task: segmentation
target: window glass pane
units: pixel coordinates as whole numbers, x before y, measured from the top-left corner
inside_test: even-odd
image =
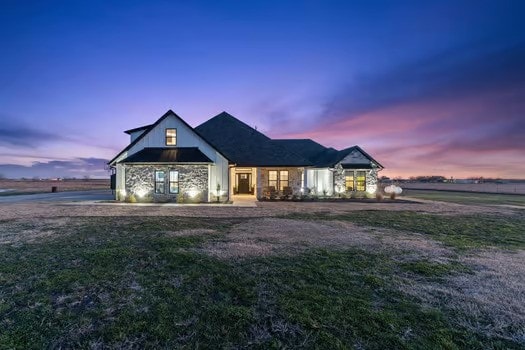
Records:
[[[364,171],[357,171],[356,174],[356,190],[359,191],[365,191],[366,189],[366,172]]]
[[[277,180],[277,171],[269,171],[269,180]]]
[[[178,174],[179,172],[175,170],[170,170],[169,175],[169,192],[172,193],[179,193],[179,185],[178,178],[179,180]]]
[[[345,176],[345,183],[346,191],[354,191],[354,179],[353,172],[347,172]]]
[[[173,129],[166,129],[166,145],[176,145],[176,129],[172,128]]]
[[[283,181],[283,180],[287,181],[288,179],[288,171],[280,171],[280,180]]]
[[[164,171],[156,171],[155,174],[155,181],[164,181],[164,177],[165,177]]]
[[[155,193],[160,194],[164,194],[165,192],[165,186],[164,182],[156,182],[155,185]]]

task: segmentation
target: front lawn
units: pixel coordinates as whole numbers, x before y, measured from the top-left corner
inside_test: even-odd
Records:
[[[451,349],[518,348],[524,344],[505,336],[487,336],[458,325],[454,317],[470,317],[423,304],[415,295],[405,293],[398,287],[405,279],[433,283],[452,275],[472,272],[458,261],[433,262],[422,257],[400,262],[398,253],[387,249],[375,251],[354,246],[326,247],[301,245],[301,249],[281,253],[227,259],[208,254],[209,247],[228,243],[232,227],[248,222],[249,218],[185,218],[171,217],[93,217],[48,219],[35,219],[31,221],[7,220],[0,222],[0,232],[9,232],[10,241],[0,246],[0,343],[2,347],[19,349],[64,348],[304,348],[417,349],[444,348]],[[391,226],[395,228],[419,230],[436,217],[417,218],[411,227],[406,221],[415,219],[407,215],[397,220],[387,217],[382,222],[375,212],[357,212],[338,218],[373,226]],[[499,237],[488,241],[498,245],[507,238],[512,238],[512,247],[522,247],[523,237],[517,237],[513,230],[524,227],[523,221],[518,221]],[[484,236],[501,224],[483,222],[478,228],[485,227]],[[468,232],[474,219],[456,222],[454,230],[464,225]],[[479,243],[476,239],[468,238],[468,243]],[[430,224],[442,225],[441,221]]]

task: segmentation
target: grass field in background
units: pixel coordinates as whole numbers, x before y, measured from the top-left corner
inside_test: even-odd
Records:
[[[439,191],[426,190],[403,189],[403,196],[432,200],[449,202],[461,204],[478,205],[510,205],[525,206],[525,195],[501,194],[478,193],[470,192]]]

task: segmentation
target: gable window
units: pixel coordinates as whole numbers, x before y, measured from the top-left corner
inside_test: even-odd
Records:
[[[174,128],[170,128],[165,130],[166,145],[171,146],[175,146],[177,142],[177,130]]]
[[[179,172],[174,170],[170,170],[169,175],[169,193],[172,194],[178,194],[179,192]]]
[[[280,171],[279,176],[279,190],[282,191],[286,188],[284,187],[289,187],[289,182],[288,171],[286,170],[282,171]]]
[[[366,171],[357,171],[356,174],[356,190],[359,191],[365,191],[366,189]]]
[[[278,178],[277,173],[278,175],[277,171],[269,171],[269,175],[268,186],[270,187],[274,187],[274,189],[277,189],[277,181]]]
[[[354,191],[354,172],[352,171],[350,172],[346,172],[345,177],[345,185],[346,191]]]
[[[155,171],[155,193],[158,194],[165,194],[165,172],[163,171]]]

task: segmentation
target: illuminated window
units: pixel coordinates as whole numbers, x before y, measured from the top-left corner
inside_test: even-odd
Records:
[[[179,172],[174,170],[170,170],[169,175],[169,191],[171,194],[175,194],[179,193]]]
[[[177,138],[176,135],[176,129],[172,128],[170,129],[166,129],[166,135],[165,133],[166,139],[166,145],[168,145],[172,146],[176,145]]]
[[[359,191],[365,191],[366,189],[366,171],[357,171],[356,174],[356,190]]]
[[[269,171],[269,175],[268,186],[270,187],[274,187],[276,190],[277,188],[277,180],[278,178],[277,173],[278,175],[277,171]]]
[[[283,191],[285,187],[289,187],[288,172],[289,171],[280,171],[279,178],[279,190],[282,191]]]
[[[345,177],[345,185],[346,191],[354,191],[354,175],[353,171],[351,172],[346,172]]]
[[[165,172],[163,171],[155,171],[155,193],[158,194],[164,194],[165,192]]]

